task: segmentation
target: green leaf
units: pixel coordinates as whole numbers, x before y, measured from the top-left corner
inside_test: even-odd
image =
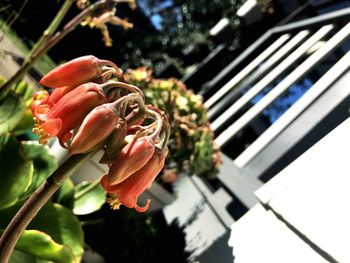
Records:
[[[23,151],[27,158],[33,162],[34,166],[34,172],[31,185],[29,187],[26,192],[21,195],[22,200],[26,198],[38,188],[47,178],[53,171],[57,169],[58,165],[57,161],[53,155],[49,153],[49,149],[47,146],[41,145],[36,142],[32,141],[28,141],[23,143],[22,141]]]
[[[29,131],[33,128],[35,123],[33,117],[32,113],[30,108],[26,108],[22,117],[18,123],[18,124],[13,130],[16,135],[19,135]]]
[[[15,249],[12,254],[9,262],[12,263],[52,263],[52,261],[51,261],[40,259],[34,256],[20,251]]]
[[[28,100],[32,96],[34,92],[33,91],[33,86],[28,84],[25,80],[23,80],[17,84],[14,90],[15,90],[15,92],[21,96],[26,100]]]
[[[1,76],[0,77],[0,85],[4,84],[7,80],[5,77]]]
[[[5,97],[7,96],[7,92],[3,92],[3,91],[0,87],[0,101]],[[2,76],[0,76],[0,86],[1,86],[8,80]]]
[[[0,137],[0,178],[1,182],[0,187],[0,209],[5,208],[14,204],[18,201],[20,196],[26,191],[31,183],[33,174],[33,163],[27,160],[25,156],[21,150],[21,145],[12,134],[5,134]]]
[[[33,128],[33,127],[35,123],[33,119],[33,115],[31,109],[31,105],[33,101],[32,94],[33,96],[34,91],[33,86],[28,84],[26,81],[22,80],[22,81],[18,83],[14,89],[15,93],[22,97],[25,101],[25,108],[26,106],[24,113],[22,117],[16,126],[13,131],[14,131],[16,135],[22,134]]]
[[[85,215],[96,211],[100,209],[103,204],[104,204],[106,199],[106,195],[103,189],[99,183],[99,181],[91,183],[87,182],[83,182],[79,184],[76,188],[76,192],[74,196],[75,198],[73,212],[77,215]]]
[[[0,102],[0,134],[2,134],[6,132],[8,132],[15,128],[21,119],[24,113],[25,109],[25,104],[23,98],[22,98],[18,95],[17,95],[13,92],[8,92],[8,93],[5,98],[3,98]]]
[[[54,241],[50,236],[45,233],[41,231],[35,230],[25,230],[22,234],[16,245],[15,249],[19,251],[23,252],[36,257],[36,258],[53,261],[57,263],[71,263],[76,262],[74,255],[72,251],[68,246],[59,244]],[[24,262],[28,262],[27,258]]]
[[[72,250],[77,262],[80,262],[84,251],[83,247],[84,243],[83,238],[83,231],[80,223],[78,219],[70,210],[59,204],[47,203],[40,211],[36,217],[32,221],[27,228],[42,231],[50,235],[55,242],[69,246]]]
[[[54,202],[56,202],[70,209],[73,209],[74,204],[74,200],[75,188],[73,181],[70,179],[66,179],[68,180],[65,180],[61,188],[54,194],[53,198]]]
[[[47,202],[35,217],[26,229],[29,230],[36,230],[44,232],[52,238],[56,243],[65,245],[71,249],[77,262],[80,262],[84,251],[83,246],[83,232],[81,224],[76,216],[68,209],[59,204],[55,204],[51,202]],[[0,211],[0,228],[4,229],[19,209],[21,205],[16,205]]]

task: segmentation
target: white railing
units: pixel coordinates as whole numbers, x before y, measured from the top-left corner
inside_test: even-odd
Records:
[[[308,57],[308,58],[295,69],[267,94],[256,104],[246,112],[237,120],[233,123],[224,131],[216,138],[216,143],[217,142],[219,146],[223,146],[227,143],[240,131],[244,128],[260,114],[264,110],[288,89],[292,85],[308,72],[308,71],[325,57],[333,50],[341,44],[345,40],[349,37],[350,33],[350,23],[348,23],[340,30],[319,49]]]
[[[301,45],[285,59],[277,66],[274,68],[270,68],[268,74],[255,85],[231,106],[211,124],[212,129],[216,130],[225,123],[228,119],[239,111],[242,107],[248,103],[257,95],[262,91],[279,76],[286,70],[290,67],[313,46],[328,33],[333,29],[333,25],[327,25],[318,30],[318,31]],[[301,41],[308,35],[308,31],[302,31],[294,37]],[[284,48],[288,46],[287,44]]]
[[[329,70],[293,105],[275,122],[262,134],[244,151],[236,158],[234,162],[238,167],[242,167],[245,165],[268,144],[283,130],[295,119],[315,100],[338,79],[344,72],[350,68],[350,52],[348,52]]]
[[[248,65],[228,82],[219,90],[211,97],[204,103],[207,108],[209,108],[213,105],[219,100],[228,92],[247,76],[255,69],[278,49],[283,44],[290,38],[290,34],[285,34],[280,37],[272,44],[257,57]]]

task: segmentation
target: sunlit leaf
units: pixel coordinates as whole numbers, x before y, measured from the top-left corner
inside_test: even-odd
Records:
[[[22,141],[23,151],[26,157],[33,162],[34,166],[34,172],[31,184],[26,192],[21,195],[21,199],[27,198],[30,194],[34,192],[46,179],[58,166],[57,161],[53,155],[49,153],[49,149],[47,146],[41,145],[36,142],[32,141],[28,141],[23,143]]]
[[[72,251],[68,246],[56,243],[50,236],[45,233],[41,231],[35,230],[25,230],[22,234],[16,245],[15,249],[35,257],[35,258],[53,261],[57,263],[71,263],[76,262],[74,255]],[[19,261],[20,259],[19,257],[15,262],[28,262],[29,259],[25,259],[25,261]],[[0,233],[2,232],[0,229]]]
[[[2,76],[0,76],[0,86],[1,86],[8,80]],[[0,95],[0,102],[5,96],[6,98],[7,92],[2,92],[1,90]]]
[[[15,249],[12,254],[10,259],[10,263],[52,263],[52,261],[51,261],[40,259],[34,256],[20,251]]]
[[[73,209],[74,204],[74,200],[75,188],[73,181],[70,179],[66,179],[60,189],[57,191],[53,197],[54,202],[56,202],[70,209]]]
[[[26,191],[31,183],[33,174],[33,163],[26,158],[21,149],[21,145],[12,134],[7,134],[0,136],[0,198],[0,209],[2,209],[12,205],[16,203],[21,195]]]
[[[74,205],[73,212],[78,215],[83,215],[91,213],[96,211],[100,209],[103,204],[105,203],[106,195],[103,189],[99,183],[95,183],[83,182],[76,187],[76,192],[74,196],[75,200],[74,201]]]
[[[25,110],[25,106],[23,98],[13,92],[9,92],[6,96],[6,97],[1,100],[0,101],[0,134],[10,131],[15,128],[21,119],[23,115]]]
[[[23,80],[17,84],[14,90],[18,94],[26,100],[28,100],[32,96],[34,92],[33,90],[33,86],[28,84],[25,80]]]
[[[80,223],[78,219],[70,210],[63,206],[59,204],[47,203],[40,211],[30,224],[27,229],[34,229],[42,231],[50,235],[55,242],[69,246],[72,250],[78,263],[80,261],[84,252],[83,245],[84,245],[83,238],[83,231]]]
[[[80,262],[84,251],[83,246],[84,243],[83,238],[83,232],[81,224],[76,216],[68,209],[59,204],[55,204],[51,202],[47,202],[31,222],[26,229],[29,230],[36,230],[44,232],[52,238],[56,243],[65,245],[71,248],[77,262]],[[4,229],[9,223],[20,208],[19,204],[0,211],[0,229]]]
[[[26,108],[22,117],[15,128],[14,127],[14,132],[16,135],[21,134],[33,128],[35,123],[33,117],[32,113],[30,108]]]

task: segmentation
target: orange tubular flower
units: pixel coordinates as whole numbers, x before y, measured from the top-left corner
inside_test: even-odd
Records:
[[[77,87],[75,86],[67,86],[65,87],[60,88],[53,90],[53,91],[50,95],[48,102],[48,103],[52,105],[56,103],[65,95]]]
[[[144,207],[140,207],[137,203],[138,198],[146,189],[151,187],[152,183],[156,177],[162,169],[164,165],[165,159],[168,152],[167,148],[163,150],[157,147],[154,153],[148,163],[125,180],[119,184],[111,185],[108,182],[108,175],[103,176],[101,180],[101,184],[104,189],[109,192],[111,197],[109,200],[109,202],[114,209],[118,209],[121,204],[129,208],[133,208],[139,212],[144,212],[148,210],[151,200],[149,199]]]
[[[93,108],[106,102],[106,98],[101,87],[97,84],[93,83],[87,83],[80,86],[63,96],[57,103],[52,106],[48,104],[42,103],[34,108],[34,112],[33,113],[38,123],[34,129],[33,132],[39,134],[41,143],[46,143],[49,138],[56,136],[58,137],[62,145],[69,140],[72,136],[71,130],[78,127],[81,124],[85,117]]]
[[[145,104],[145,98],[141,89],[126,82],[122,71],[113,62],[106,60],[101,60],[93,56],[84,56],[68,62],[52,70],[40,80],[40,84],[55,89],[49,94],[46,90],[34,93],[31,109],[36,123],[33,132],[39,135],[39,143],[44,144],[52,137],[57,137],[62,147],[67,148],[70,155],[83,154],[103,149],[104,153],[99,163],[109,164],[109,171],[101,179],[101,185],[111,197],[108,201],[115,210],[121,205],[143,212],[148,210],[151,200],[148,199],[144,206],[139,206],[137,202],[139,197],[146,189],[150,188],[158,173],[163,169],[166,156],[168,152],[167,145],[170,134],[170,126],[165,114],[153,106]],[[150,79],[150,71],[144,68],[140,78]],[[108,19],[112,17],[114,23],[120,23],[124,21],[114,19],[114,13],[110,13]],[[115,76],[119,81],[112,80]]]
[[[74,59],[57,67],[44,76],[39,82],[41,85],[53,88],[58,88],[66,86],[77,86],[87,82],[99,76],[102,72],[102,68],[103,64],[101,64],[99,59],[91,55],[88,55]]]
[[[118,78],[123,79],[122,75],[122,71],[113,63],[109,61],[105,60],[101,60],[91,55],[83,56],[72,60],[57,67],[51,71],[42,78],[39,83],[44,86],[52,88],[60,88],[68,86],[72,86],[75,87],[87,82],[93,81],[101,76],[104,70],[104,66],[108,66],[113,69]]]
[[[33,95],[33,101],[31,105],[31,110],[34,116],[35,116],[35,112],[36,112],[38,107],[43,104],[47,104],[49,99],[49,94],[48,92],[44,90],[42,90],[35,92]]]
[[[57,89],[56,89],[49,95],[47,91],[39,91],[34,94],[33,99],[34,99],[32,104],[31,107],[32,112],[34,116],[39,115],[40,115],[39,110],[44,110],[43,114],[46,114],[48,108],[52,108],[54,104],[55,104],[65,95],[77,87],[73,86],[70,86],[72,87],[65,87]]]
[[[120,152],[115,159],[112,164],[107,175],[108,184],[117,184],[127,179],[128,177],[141,168],[148,162],[154,153],[155,149],[155,145],[153,141],[150,137],[141,137],[140,139],[134,140],[126,145]]]
[[[94,109],[86,116],[77,133],[74,137],[70,146],[69,145],[69,150],[71,154],[85,153],[93,149],[97,145],[102,142],[112,133],[116,126],[119,118],[116,114],[113,108],[110,104],[104,104],[99,106]]]

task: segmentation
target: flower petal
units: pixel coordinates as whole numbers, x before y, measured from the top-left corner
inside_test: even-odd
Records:
[[[37,105],[33,103],[32,105],[33,107],[33,114],[38,120],[42,121],[46,121],[47,119],[47,113],[50,111],[51,107],[49,105],[45,104],[40,104],[36,106],[34,105]]]
[[[91,55],[83,56],[72,60],[57,67],[51,71],[42,78],[39,83],[42,85],[53,88],[59,88],[67,86],[77,86],[92,80],[98,77],[101,73],[102,68],[103,64],[101,63],[99,59]]]
[[[58,118],[54,118],[56,119],[50,119],[43,123],[42,126],[45,130],[50,136],[55,136],[59,133],[62,126],[62,120]]]
[[[147,199],[145,206],[141,207],[135,202],[134,207],[135,210],[141,213],[146,212],[149,208],[149,207],[151,200],[149,199]]]

